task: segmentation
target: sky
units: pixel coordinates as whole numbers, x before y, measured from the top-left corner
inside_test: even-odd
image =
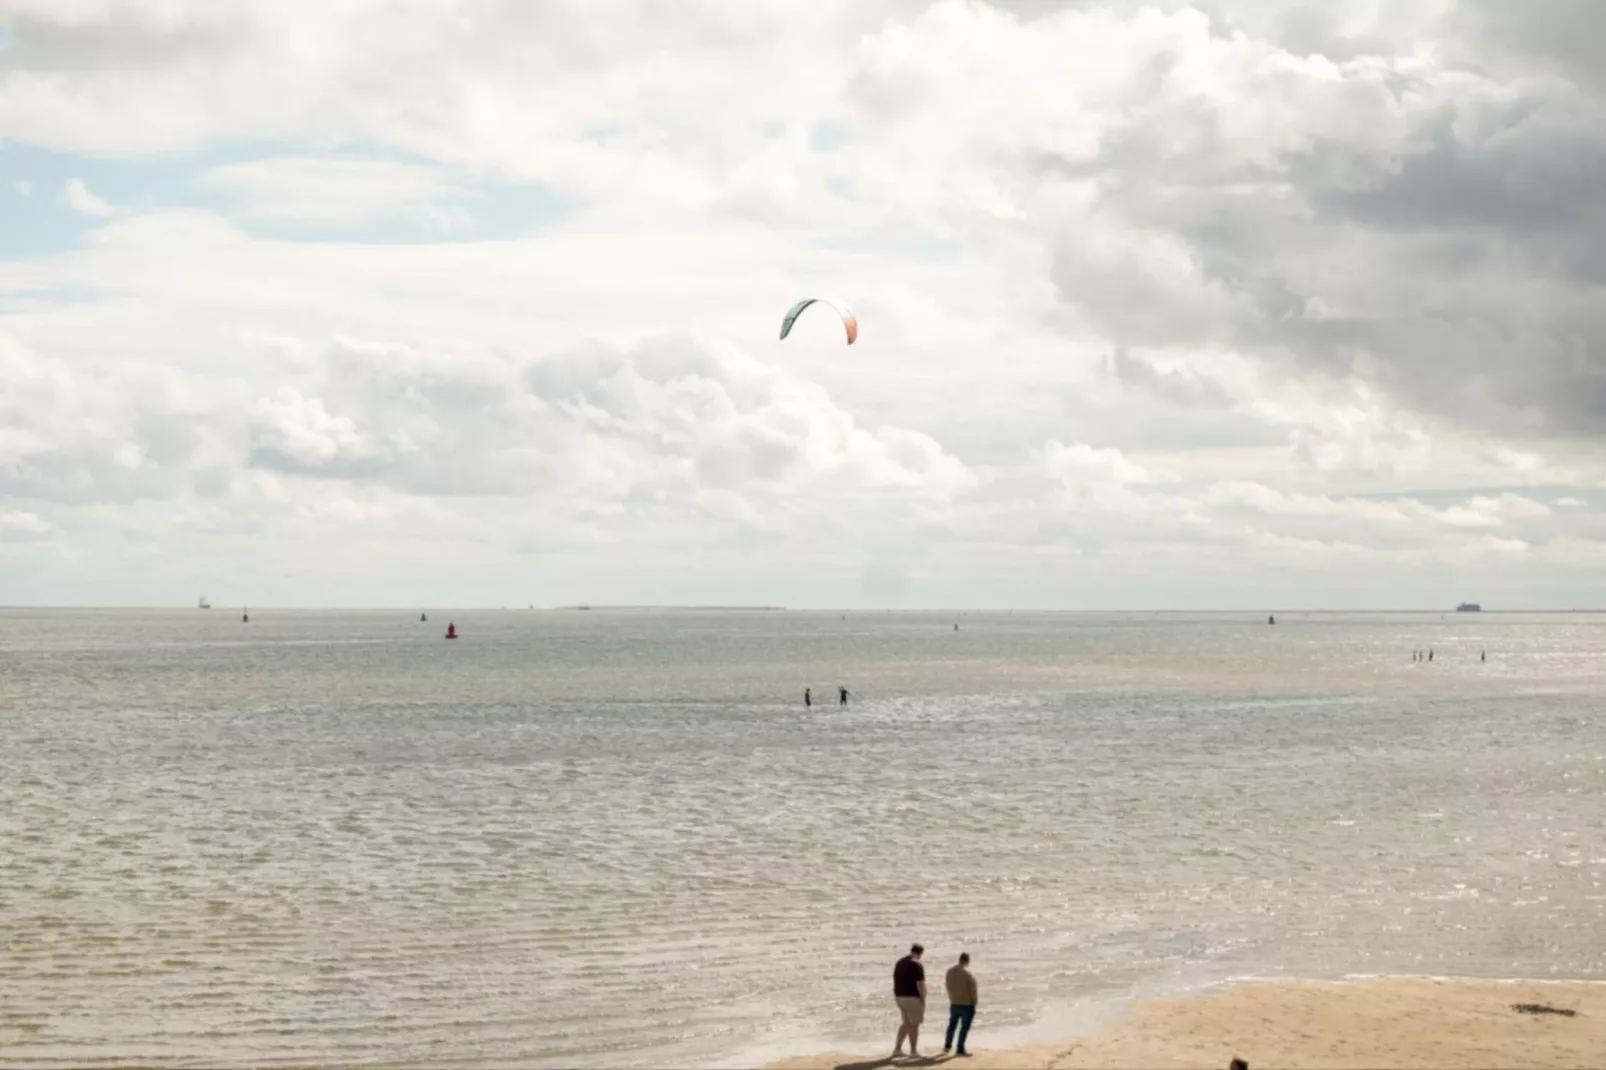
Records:
[[[1606,607],[1606,12],[1590,0],[343,0],[0,0],[0,605],[389,606],[668,604],[1059,609]],[[777,338],[785,309],[809,295],[841,298],[860,319],[856,345],[824,305]]]

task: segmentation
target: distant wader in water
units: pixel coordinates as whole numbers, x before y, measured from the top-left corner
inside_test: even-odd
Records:
[[[805,707],[807,708],[811,708],[812,704],[811,688],[806,688],[804,693]]]
[[[839,686],[839,706],[844,706],[848,705],[849,691],[844,687]]]

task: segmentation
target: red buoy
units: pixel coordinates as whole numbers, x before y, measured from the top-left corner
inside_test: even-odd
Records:
[[[455,623],[449,623],[448,629],[446,633],[445,638],[449,640],[454,640],[458,637],[455,626]]]

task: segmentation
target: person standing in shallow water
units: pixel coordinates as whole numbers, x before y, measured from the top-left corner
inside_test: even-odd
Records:
[[[923,946],[917,943],[911,946],[910,953],[896,963],[893,976],[895,1001],[900,1012],[900,1022],[893,1057],[902,1057],[904,1037],[909,1039],[911,1057],[918,1057],[918,1034],[923,1018],[927,986],[923,967],[920,961],[923,954]]]
[[[839,686],[839,706],[845,706],[848,704],[849,692],[845,687]]]
[[[812,697],[810,688],[805,688],[804,697],[806,709],[812,707]]]
[[[968,968],[970,956],[962,952],[956,965],[949,968],[945,976],[945,982],[950,1004],[950,1016],[942,1052],[947,1053],[954,1047],[956,1027],[958,1031],[957,1040],[957,1056],[968,1057],[970,1053],[966,1049],[966,1042],[973,1020],[978,1000],[978,989],[976,980]]]

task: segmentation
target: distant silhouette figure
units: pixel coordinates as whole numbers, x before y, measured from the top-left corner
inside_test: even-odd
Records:
[[[1486,651],[1480,651],[1480,662],[1486,662]]]
[[[849,691],[844,687],[839,686],[839,705],[844,706],[848,705]]]
[[[1431,648],[1428,652],[1427,659],[1430,663],[1434,660],[1434,652]]]
[[[810,688],[805,688],[804,697],[806,709],[812,707],[812,697]]]
[[[248,610],[244,610],[242,614],[242,623],[249,623],[249,615]]]
[[[420,622],[427,622],[427,613],[421,613]]]

